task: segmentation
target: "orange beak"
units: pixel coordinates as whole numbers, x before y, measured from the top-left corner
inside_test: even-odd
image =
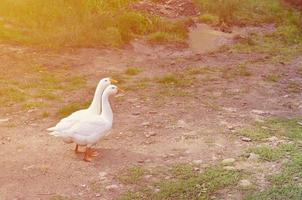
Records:
[[[126,92],[122,89],[118,88],[118,93],[121,92]]]
[[[118,83],[118,81],[114,79],[110,78],[110,81],[113,83]]]

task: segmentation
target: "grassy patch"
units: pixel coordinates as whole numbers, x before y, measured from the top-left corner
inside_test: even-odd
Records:
[[[3,86],[4,87],[0,88],[0,101],[2,105],[6,105],[18,103],[23,102],[28,98],[28,95],[23,90],[11,87],[7,87]]]
[[[131,67],[127,68],[127,69],[125,73],[128,75],[134,76],[135,75],[139,74],[142,70],[140,68],[134,67]]]
[[[168,74],[170,75],[161,76],[163,77],[158,78],[158,83],[164,84],[167,85],[176,85],[180,83],[181,82],[180,78],[173,74]]]
[[[265,78],[266,81],[273,82],[278,82],[280,80],[281,76],[279,75],[272,74],[268,74]]]
[[[119,47],[137,36],[142,36],[158,32],[164,32],[170,35],[178,35],[174,38],[182,38],[186,37],[186,30],[187,20],[171,21],[136,11],[131,8],[131,4],[137,2],[137,0],[117,0],[107,1],[103,0],[97,1],[93,0],[63,1],[44,0],[43,3],[37,0],[28,0],[25,2],[21,0],[12,1],[8,0],[2,0],[0,4],[0,17],[3,19],[0,23],[0,41],[8,41],[29,44],[36,44],[48,47],[73,46],[104,46]]]
[[[134,82],[135,83],[128,84],[124,87],[122,87],[126,89],[124,90],[130,91],[134,91],[147,88],[150,86],[150,79],[148,78],[143,78],[139,80]]]
[[[86,78],[83,76],[71,76],[73,77],[68,77],[64,82],[64,90],[77,90],[84,87],[86,84]]]
[[[49,113],[46,111],[44,111],[41,116],[43,117],[41,118],[45,118],[49,117]]]
[[[199,16],[199,20],[200,22],[212,25],[218,25],[219,23],[219,17],[215,15],[209,14],[201,14],[203,15]]]
[[[287,92],[296,93],[300,93],[302,89],[302,86],[297,82],[291,81],[288,85],[287,90],[289,91]]]
[[[220,22],[223,22],[228,24],[245,25],[258,25],[262,23],[281,23],[285,20],[294,23],[298,22],[300,14],[299,12],[284,6],[283,6],[281,1],[277,0],[248,0],[244,1],[236,0],[226,0],[222,1],[218,0],[195,0],[195,2],[199,7],[202,13],[207,13],[218,17]]]
[[[298,119],[274,118],[276,119],[270,119],[262,123],[256,123],[255,126],[247,129],[242,130],[239,134],[244,136],[249,137],[254,140],[260,140],[273,136],[286,137],[290,139],[302,139],[302,126],[298,124],[299,120],[300,119]]]
[[[253,192],[245,196],[245,200],[256,200],[279,199],[290,199],[297,200],[301,199],[302,193],[301,181],[302,177],[302,161],[301,150],[296,148],[291,145],[283,148],[287,149],[291,156],[291,160],[284,164],[283,168],[280,173],[274,175],[269,178],[270,186],[262,192]]]
[[[118,176],[118,178],[122,183],[127,184],[135,184],[139,182],[144,174],[144,169],[139,167],[133,167],[126,170],[127,171],[122,172],[122,174]]]
[[[57,115],[60,117],[65,117],[74,112],[78,110],[83,109],[87,107],[88,103],[72,103],[67,105],[66,105],[58,109],[60,110],[57,111]]]
[[[258,123],[256,126],[257,127],[254,127],[242,130],[239,134],[246,137],[250,138],[255,141],[261,140],[267,138],[271,136],[270,132],[266,129],[260,127]]]
[[[208,199],[216,191],[223,188],[237,184],[240,177],[240,173],[235,171],[228,171],[219,166],[216,166],[208,168],[202,173],[195,172],[192,165],[184,164],[179,164],[172,167],[169,171],[174,178],[171,180],[164,180],[157,182],[153,183],[153,186],[159,190],[153,193],[151,189],[146,189],[142,188],[136,191],[128,192],[122,195],[120,199],[176,199]]]
[[[232,80],[230,79],[235,79],[239,77],[247,77],[252,76],[252,74],[248,69],[245,64],[239,64],[239,65],[233,68],[225,68],[221,70],[222,72],[222,77],[225,79]]]
[[[172,42],[185,43],[186,37],[185,37],[182,35],[177,34],[173,33],[159,31],[151,34],[147,36],[146,40],[153,44],[160,44],[168,42]]]
[[[25,109],[28,109],[39,108],[47,106],[48,104],[42,101],[30,101],[32,102],[27,102],[23,105]]]
[[[52,196],[51,196],[49,200],[70,200],[70,198],[62,195],[57,194]]]
[[[273,148],[266,146],[259,146],[261,147],[257,147],[249,149],[249,152],[252,152],[259,155],[261,160],[268,161],[274,161],[278,160],[284,155],[284,151],[283,151],[279,148]]]
[[[220,69],[217,67],[212,67],[206,66],[204,67],[188,67],[190,68],[186,69],[186,73],[189,75],[207,74],[214,73],[214,72],[218,72]]]

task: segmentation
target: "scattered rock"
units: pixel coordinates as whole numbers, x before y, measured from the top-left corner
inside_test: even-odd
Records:
[[[235,162],[235,159],[233,158],[226,158],[228,159],[224,159],[221,163],[225,165],[231,164]]]
[[[37,109],[31,109],[26,112],[31,113],[35,111]]]
[[[149,111],[149,114],[157,114],[159,112],[155,111]]]
[[[250,154],[251,153],[243,153],[242,156],[246,158],[249,158]]]
[[[2,118],[4,119],[0,119],[0,123],[8,122],[10,119],[8,118]]]
[[[250,153],[248,159],[248,160],[253,161],[257,161],[259,159],[259,155],[252,153]]]
[[[98,193],[94,196],[99,197],[102,195],[99,193]]]
[[[298,122],[297,123],[302,126],[302,121]]]
[[[223,111],[224,109],[225,111],[234,113],[238,111],[237,110],[236,108],[228,107],[223,107]]]
[[[25,166],[24,165],[23,170],[28,171],[30,169],[34,168],[36,166],[32,165],[28,165],[30,166]]]
[[[251,142],[253,140],[251,138],[245,137],[241,137],[241,140],[245,142]]]
[[[144,177],[145,179],[149,179],[153,176],[151,175],[145,175]]]
[[[252,184],[249,180],[245,179],[241,180],[240,179],[239,185],[242,187],[248,187],[252,185]]]
[[[230,124],[228,124],[226,125],[229,130],[235,130],[235,127],[232,125]]]
[[[146,127],[150,126],[150,122],[143,122],[141,125],[145,127]]]
[[[114,190],[118,188],[118,185],[113,184],[113,185],[106,186],[105,188],[108,190]]]
[[[139,112],[135,112],[131,114],[135,116],[137,116],[141,114]]]
[[[99,172],[99,176],[100,180],[103,180],[108,179],[106,177],[108,173],[106,172]]]
[[[194,171],[200,171],[200,168],[196,167],[194,167]]]
[[[183,120],[178,120],[177,124],[177,128],[187,128],[188,126],[188,124]]]
[[[235,171],[237,169],[235,167],[231,166],[224,166],[223,169],[230,171]]]
[[[201,160],[193,160],[192,162],[195,164],[202,164],[204,162]]]
[[[151,132],[145,133],[145,137],[150,138],[148,137],[155,136],[156,136],[156,133],[152,131]]]
[[[268,111],[258,110],[252,110],[251,112],[258,115],[265,115],[270,113]]]
[[[273,137],[267,138],[267,141],[274,142],[278,141],[279,139],[275,136],[271,136]]]

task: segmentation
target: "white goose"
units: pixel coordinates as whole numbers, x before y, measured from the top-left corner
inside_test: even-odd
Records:
[[[115,85],[109,85],[103,93],[102,98],[102,111],[100,115],[90,115],[85,119],[79,121],[69,128],[59,132],[52,134],[65,140],[69,140],[76,143],[78,147],[78,145],[82,146],[86,146],[85,157],[84,155],[84,160],[90,162],[91,158],[93,152],[91,148],[111,129],[113,120],[113,115],[109,100],[109,96],[113,94],[117,94],[119,90]]]
[[[116,83],[117,81],[113,79],[109,78],[104,78],[99,81],[92,102],[88,108],[77,111],[73,113],[67,117],[62,119],[53,127],[46,129],[51,132],[50,135],[53,135],[57,133],[55,132],[59,132],[69,128],[72,126],[80,120],[86,119],[88,116],[92,115],[96,115],[100,114],[101,110],[101,99],[102,94],[106,87],[110,85],[112,83]],[[65,141],[68,142],[70,141]]]

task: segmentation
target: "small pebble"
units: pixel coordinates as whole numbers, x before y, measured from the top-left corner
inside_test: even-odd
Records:
[[[233,158],[226,158],[228,159],[224,159],[221,163],[225,165],[231,164],[235,162],[235,159]]]
[[[241,140],[245,142],[251,142],[253,140],[250,138],[246,137],[242,137]]]

